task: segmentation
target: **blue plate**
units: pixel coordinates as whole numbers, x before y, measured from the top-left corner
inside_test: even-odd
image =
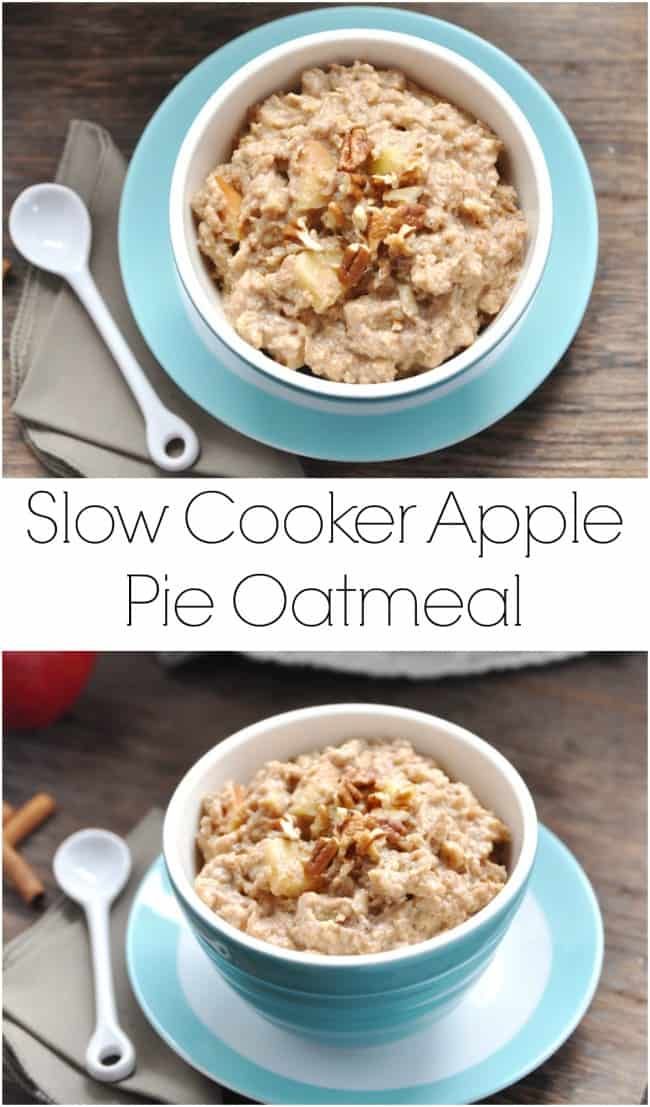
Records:
[[[167,1044],[187,1062],[213,1080],[259,1102],[287,1104],[472,1103],[513,1084],[544,1062],[571,1034],[589,1006],[599,979],[603,954],[602,920],[596,898],[585,874],[567,848],[549,831],[540,827],[539,850],[528,895],[488,969],[452,1013],[422,1032],[388,1045],[353,1050],[321,1045],[286,1032],[263,1019],[225,984],[189,930],[177,906],[160,857],[148,871],[134,899],[127,934],[127,961],[131,984],[145,1016]]]
[[[589,299],[595,274],[598,242],[597,210],[589,171],[576,139],[564,116],[539,84],[513,60],[487,42],[457,26],[420,14],[390,8],[345,6],[289,16],[245,34],[206,58],[175,87],[148,124],[134,153],[124,189],[120,214],[119,243],[123,279],[132,311],[154,355],[181,389],[219,420],[263,443],[313,458],[352,462],[391,460],[439,450],[470,437],[505,416],[539,386],[560,359],[576,333]],[[174,163],[182,140],[199,109],[224,79],[264,50],[304,34],[358,26],[399,30],[450,48],[479,65],[508,91],[529,119],[544,150],[552,180],[554,203],[554,228],[550,256],[540,288],[520,330],[502,357],[481,375],[442,395],[434,392],[429,402],[399,413],[346,416],[307,408],[281,396],[270,395],[217,363],[193,329],[180,298],[168,231],[168,194]]]

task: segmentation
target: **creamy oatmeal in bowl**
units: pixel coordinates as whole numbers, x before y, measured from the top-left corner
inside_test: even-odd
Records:
[[[454,52],[408,35],[366,29],[307,36],[269,51],[230,77],[210,98],[190,128],[176,161],[170,195],[170,233],[184,304],[207,345],[224,364],[266,388],[282,386],[306,404],[309,395],[325,402],[381,400],[400,404],[472,369],[478,371],[504,346],[536,293],[549,249],[552,220],[551,186],[541,148],[528,122],[505,91],[484,72]]]
[[[521,270],[528,230],[514,187],[501,179],[498,163],[504,144],[484,123],[435,94],[409,81],[403,72],[356,61],[350,66],[333,65],[303,71],[298,91],[273,95],[254,107],[229,161],[214,168],[192,200],[199,246],[221,291],[225,316],[243,339],[291,369],[306,370],[329,380],[353,384],[388,382],[435,368],[461,350],[469,347],[507,302]]]
[[[211,910],[246,934],[291,949],[330,954],[371,954],[426,940],[471,918],[499,894],[507,879],[508,828],[463,783],[452,781],[432,758],[416,753],[409,741],[353,739],[285,762],[268,761],[246,786],[229,781],[225,787],[204,797],[197,842],[202,861],[195,883],[196,892]]]
[[[163,851],[170,882],[185,921],[219,974],[258,1012],[283,1027],[321,1041],[346,1045],[377,1044],[406,1034],[450,1011],[488,964],[522,902],[536,853],[537,825],[533,801],[517,772],[489,743],[450,723],[416,711],[379,705],[344,704],[305,709],[266,719],[220,742],[191,768],[175,790],[165,817]],[[319,803],[316,795],[328,797],[336,785],[336,804]],[[352,780],[353,763],[365,764]]]

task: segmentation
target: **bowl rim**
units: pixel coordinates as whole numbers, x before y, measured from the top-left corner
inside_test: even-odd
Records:
[[[208,99],[194,118],[178,150],[173,169],[169,194],[168,227],[175,270],[191,305],[210,332],[236,356],[282,384],[308,394],[328,399],[385,400],[402,398],[440,385],[457,377],[488,357],[515,327],[530,304],[543,276],[550,250],[553,225],[553,200],[550,174],[540,142],[525,115],[507,91],[482,68],[455,51],[415,35],[361,27],[310,33],[271,48],[237,69]],[[502,309],[469,346],[436,367],[397,381],[370,384],[334,382],[288,368],[244,341],[225,317],[219,318],[195,275],[185,229],[184,206],[185,181],[194,155],[206,127],[233,91],[276,59],[291,56],[297,49],[312,42],[337,44],[360,36],[371,42],[396,42],[434,57],[443,57],[477,84],[507,112],[523,140],[536,184],[539,204],[538,224],[532,244],[530,261],[522,283]]]
[[[282,962],[322,968],[366,968],[410,961],[461,942],[509,907],[524,887],[530,875],[537,851],[538,823],[534,801],[522,777],[507,758],[488,742],[465,728],[429,713],[387,704],[342,703],[301,708],[271,716],[243,728],[224,739],[201,756],[180,780],[173,793],[166,810],[163,825],[163,855],[170,880],[175,892],[195,915],[211,929],[244,948]],[[351,714],[414,719],[442,729],[452,740],[469,747],[496,767],[511,789],[522,813],[522,842],[520,855],[502,890],[483,908],[464,922],[423,942],[373,954],[326,954],[289,950],[243,933],[210,910],[200,898],[185,875],[178,853],[179,832],[183,829],[178,823],[186,795],[214,763],[220,760],[224,753],[255,740],[287,722],[327,715],[335,716]],[[271,748],[266,759],[274,756]]]

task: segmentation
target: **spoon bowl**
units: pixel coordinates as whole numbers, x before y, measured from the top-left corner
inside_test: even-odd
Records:
[[[64,186],[48,183],[33,186],[23,191],[16,200],[11,210],[9,221],[10,234],[16,246],[27,260],[45,270],[62,276],[82,269],[88,262],[91,239],[91,222],[86,206],[77,194]]]
[[[54,872],[58,884],[67,895],[81,905],[98,896],[111,903],[124,888],[131,871],[131,859],[128,847],[122,839],[108,831],[96,829],[85,829],[72,835],[64,841],[57,851],[54,860]]]

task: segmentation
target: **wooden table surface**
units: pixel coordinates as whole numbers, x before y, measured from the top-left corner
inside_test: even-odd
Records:
[[[310,475],[535,476],[644,476],[646,472],[646,201],[646,96],[646,5],[641,3],[434,3],[400,5],[451,20],[485,37],[520,61],[549,91],[569,119],[585,151],[597,191],[601,225],[601,253],[596,288],[579,334],[557,369],[526,403],[491,429],[455,447],[419,459],[371,466],[308,462]],[[87,5],[56,3],[4,4],[5,68],[5,211],[23,186],[53,177],[70,118],[86,117],[107,127],[124,153],[130,155],[148,119],[178,80],[207,53],[255,25],[318,4],[93,3],[91,19]],[[20,439],[5,390],[5,473],[14,476],[40,476],[43,469]],[[6,284],[6,334],[15,314],[26,267],[4,239],[15,269]]]
[[[591,878],[603,910],[606,935],[606,955],[602,980],[592,1007],[571,1039],[539,1070],[489,1102],[503,1104],[640,1103],[645,1086],[646,1020],[645,987],[646,917],[646,659],[644,655],[594,655],[544,667],[434,682],[378,679],[306,669],[289,669],[227,654],[196,659],[179,670],[165,672],[152,655],[103,655],[84,696],[66,719],[45,731],[6,737],[4,762],[5,798],[18,805],[39,789],[49,790],[57,796],[61,810],[22,847],[53,891],[50,863],[57,844],[70,833],[92,823],[125,834],[152,805],[164,805],[178,778],[202,752],[231,731],[279,711],[318,703],[356,701],[390,702],[439,714],[480,733],[508,755],[530,785],[541,819],[572,848]],[[4,889],[5,938],[10,939],[35,918],[9,887]],[[23,1102],[8,1095],[3,1102]]]

